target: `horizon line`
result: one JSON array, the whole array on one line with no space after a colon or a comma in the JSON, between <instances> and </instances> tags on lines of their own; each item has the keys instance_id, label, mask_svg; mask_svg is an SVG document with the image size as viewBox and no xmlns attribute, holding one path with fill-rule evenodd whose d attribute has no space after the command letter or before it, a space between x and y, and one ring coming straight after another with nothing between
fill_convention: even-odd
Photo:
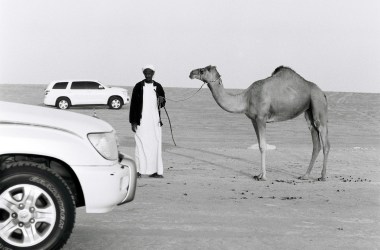
<instances>
[{"instance_id":1,"label":"horizon line","mask_svg":"<svg viewBox=\"0 0 380 250\"><path fill-rule=\"evenodd\" d=\"M380 94L380 92L372 92L354 91L350 91L338 90L340 91L332 90L323 90L323 92L340 93L345 93L370 94ZM46 86L49 84L33 83L0 83L0 87L2 85L37 85ZM197 89L200 87L181 87L175 86L177 87L170 86L166 86L165 89L168 88L190 89ZM111 86L117 87L134 87L134 85L116 85L114 84L110 86L113 87ZM234 90L243 90L247 88L228 88L228 87L225 89Z\"/></svg>"}]
</instances>

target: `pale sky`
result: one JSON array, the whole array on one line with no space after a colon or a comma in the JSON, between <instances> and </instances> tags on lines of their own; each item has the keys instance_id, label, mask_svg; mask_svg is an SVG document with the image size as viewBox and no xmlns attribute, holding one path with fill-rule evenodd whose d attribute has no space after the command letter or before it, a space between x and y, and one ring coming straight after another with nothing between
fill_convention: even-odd
<instances>
[{"instance_id":1,"label":"pale sky","mask_svg":"<svg viewBox=\"0 0 380 250\"><path fill-rule=\"evenodd\" d=\"M132 86L143 78L141 68L146 64L154 64L157 70L155 80L167 87L199 87L202 82L188 79L191 69L216 65L226 88L246 88L254 81L268 77L277 66L284 65L292 68L306 79L317 84L325 91L368 92L380 92L380 1L376 0L215 0L154 0L148 1L94 0L0 0L0 84L47 84L53 80L76 79L96 79L108 85L119 85Z\"/></svg>"}]
</instances>

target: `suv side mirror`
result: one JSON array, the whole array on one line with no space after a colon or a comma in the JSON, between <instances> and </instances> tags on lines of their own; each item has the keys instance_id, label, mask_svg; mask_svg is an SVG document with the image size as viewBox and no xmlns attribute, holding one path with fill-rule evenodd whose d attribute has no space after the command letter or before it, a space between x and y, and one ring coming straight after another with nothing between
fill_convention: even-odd
<instances>
[{"instance_id":1,"label":"suv side mirror","mask_svg":"<svg viewBox=\"0 0 380 250\"><path fill-rule=\"evenodd\" d=\"M99 89L105 89L104 86L100 85L99 84Z\"/></svg>"}]
</instances>

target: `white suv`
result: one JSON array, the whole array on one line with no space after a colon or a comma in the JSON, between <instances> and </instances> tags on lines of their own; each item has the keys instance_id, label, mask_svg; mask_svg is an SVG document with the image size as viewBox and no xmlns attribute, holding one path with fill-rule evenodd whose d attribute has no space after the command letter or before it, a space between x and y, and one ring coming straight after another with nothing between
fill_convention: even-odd
<instances>
[{"instance_id":1,"label":"white suv","mask_svg":"<svg viewBox=\"0 0 380 250\"><path fill-rule=\"evenodd\" d=\"M73 229L75 218L75 207L86 206L86 213L103 213L108 212L118 205L133 201L135 193L137 173L135 164L133 159L119 152L115 130L107 123L97 118L61 110L56 110L35 106L5 102L0 101L0 249L60 249L67 241Z\"/></svg>"},{"instance_id":2,"label":"white suv","mask_svg":"<svg viewBox=\"0 0 380 250\"><path fill-rule=\"evenodd\" d=\"M112 109L120 109L125 104L129 103L130 98L126 89L114 87L109 87L96 81L82 80L77 80L73 81L54 81L49 84L45 90L44 104L46 105L55 106L61 109L67 109L74 105L108 105Z\"/></svg>"}]
</instances>

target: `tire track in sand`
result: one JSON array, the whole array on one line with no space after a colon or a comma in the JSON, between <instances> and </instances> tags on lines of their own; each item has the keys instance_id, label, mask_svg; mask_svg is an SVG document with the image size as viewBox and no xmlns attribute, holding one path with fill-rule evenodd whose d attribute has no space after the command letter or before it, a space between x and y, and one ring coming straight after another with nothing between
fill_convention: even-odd
<instances>
[{"instance_id":1,"label":"tire track in sand","mask_svg":"<svg viewBox=\"0 0 380 250\"><path fill-rule=\"evenodd\" d=\"M346 108L344 104L346 103L347 99L353 96L353 93L339 93L338 96L341 95L343 95L337 99L334 104L329 104L334 107L330 107L335 109L333 110L342 116L345 113L355 113L360 116L364 118L368 121L374 123L372 124L377 124L379 123L378 119L375 118L369 115L364 112L360 111L356 109L350 108ZM330 101L332 96L336 96L334 94L330 96L329 95ZM342 112L343 110L343 114Z\"/></svg>"},{"instance_id":2,"label":"tire track in sand","mask_svg":"<svg viewBox=\"0 0 380 250\"><path fill-rule=\"evenodd\" d=\"M219 164L216 163L210 159L210 157L205 156L198 153L196 157L191 154L186 154L186 152L187 151L195 151L200 152L204 154L210 154L215 155L226 158L236 160L241 160L246 163L252 163L244 159L233 157L226 156L222 154L214 153L203 150L188 148L177 146L178 149L183 150L185 151L185 152L175 152L172 150L168 150L167 153L173 154L179 156L180 156L193 160L201 162L220 168L233 172L249 177L252 177L252 174L250 174L245 171Z\"/></svg>"}]
</instances>

